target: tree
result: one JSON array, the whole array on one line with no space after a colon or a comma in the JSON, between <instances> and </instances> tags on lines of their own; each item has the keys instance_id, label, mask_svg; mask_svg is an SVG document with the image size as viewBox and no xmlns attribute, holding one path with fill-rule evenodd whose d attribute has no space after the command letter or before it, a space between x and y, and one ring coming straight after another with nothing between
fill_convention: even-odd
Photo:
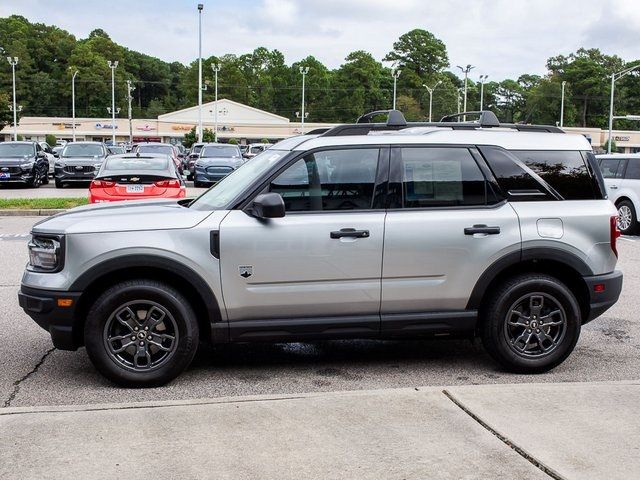
<instances>
[{"instance_id":1,"label":"tree","mask_svg":"<svg viewBox=\"0 0 640 480\"><path fill-rule=\"evenodd\" d=\"M55 135L51 134L47 134L46 137L46 142L49 146L53 147L57 145L56 144L57 139Z\"/></svg>"},{"instance_id":2,"label":"tree","mask_svg":"<svg viewBox=\"0 0 640 480\"><path fill-rule=\"evenodd\" d=\"M197 142L196 127L193 127L189 132L185 134L183 139L183 143L185 147L190 148L193 144ZM203 142L208 143L215 142L213 130L205 128L203 130Z\"/></svg>"},{"instance_id":3,"label":"tree","mask_svg":"<svg viewBox=\"0 0 640 480\"><path fill-rule=\"evenodd\" d=\"M431 33L425 30L419 29L415 29L402 35L397 42L393 43L393 50L387 54L383 60L393 62L401 69L413 72L419 77L422 78L427 75L432 75L441 71L449 66L449 62L446 47L442 41L438 39Z\"/></svg>"},{"instance_id":4,"label":"tree","mask_svg":"<svg viewBox=\"0 0 640 480\"><path fill-rule=\"evenodd\" d=\"M228 143L234 145L238 145L239 143L237 139L235 138L230 138L228 141Z\"/></svg>"}]
</instances>

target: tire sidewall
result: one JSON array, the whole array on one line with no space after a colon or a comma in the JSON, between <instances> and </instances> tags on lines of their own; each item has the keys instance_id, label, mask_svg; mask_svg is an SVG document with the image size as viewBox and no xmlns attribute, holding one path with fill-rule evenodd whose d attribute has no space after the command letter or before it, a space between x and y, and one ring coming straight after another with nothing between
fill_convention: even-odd
<instances>
[{"instance_id":1,"label":"tire sidewall","mask_svg":"<svg viewBox=\"0 0 640 480\"><path fill-rule=\"evenodd\" d=\"M625 200L616 205L618 211L622 206L626 206L630 209L632 218L631 219L631 224L628 229L620 230L621 234L628 235L635 233L637 226L637 220L636 211L632 202Z\"/></svg>"},{"instance_id":2,"label":"tire sidewall","mask_svg":"<svg viewBox=\"0 0 640 480\"><path fill-rule=\"evenodd\" d=\"M521 371L528 371L532 373L546 371L563 362L573 350L579 338L581 326L581 313L577 302L571 291L561 283L550 277L525 278L520 282L515 282L498 297L495 302L486 326L490 329L487 333L490 337L501 362L509 368ZM566 330L559 346L552 352L547 355L536 358L529 358L521 356L512 350L505 335L504 328L509 308L521 297L534 292L545 293L554 297L562 306L565 311L566 319Z\"/></svg>"},{"instance_id":3,"label":"tire sidewall","mask_svg":"<svg viewBox=\"0 0 640 480\"><path fill-rule=\"evenodd\" d=\"M151 387L163 385L176 377L191 363L198 345L198 330L195 315L184 297L172 288L150 281L124 282L108 290L100 296L90 310L85 324L85 344L89 357L98 370L110 380L120 385L130 387ZM115 310L127 302L136 300L149 300L160 304L172 314L178 329L178 342L176 350L168 361L160 367L148 372L133 372L121 366L108 354L104 339L104 332L106 323Z\"/></svg>"}]
</instances>

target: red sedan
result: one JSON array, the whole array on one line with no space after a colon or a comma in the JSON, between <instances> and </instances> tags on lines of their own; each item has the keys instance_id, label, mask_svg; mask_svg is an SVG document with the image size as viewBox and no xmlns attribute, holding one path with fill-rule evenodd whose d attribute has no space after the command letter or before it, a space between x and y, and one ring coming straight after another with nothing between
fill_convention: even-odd
<instances>
[{"instance_id":1,"label":"red sedan","mask_svg":"<svg viewBox=\"0 0 640 480\"><path fill-rule=\"evenodd\" d=\"M182 198L186 197L186 187L171 158L165 155L137 154L118 155L107 157L90 186L89 193L89 202L93 203L143 199Z\"/></svg>"}]
</instances>

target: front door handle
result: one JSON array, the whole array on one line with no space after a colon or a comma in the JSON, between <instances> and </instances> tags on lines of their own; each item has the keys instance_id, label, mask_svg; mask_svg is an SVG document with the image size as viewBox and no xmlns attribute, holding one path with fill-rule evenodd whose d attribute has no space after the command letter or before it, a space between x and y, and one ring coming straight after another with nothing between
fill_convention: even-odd
<instances>
[{"instance_id":1,"label":"front door handle","mask_svg":"<svg viewBox=\"0 0 640 480\"><path fill-rule=\"evenodd\" d=\"M330 232L330 238L335 239L339 239L344 237L361 238L366 238L370 236L369 230L357 230L353 228L343 228L338 231L334 231Z\"/></svg>"},{"instance_id":2,"label":"front door handle","mask_svg":"<svg viewBox=\"0 0 640 480\"><path fill-rule=\"evenodd\" d=\"M618 186L614 185L611 185L610 188L613 189L618 189Z\"/></svg>"},{"instance_id":3,"label":"front door handle","mask_svg":"<svg viewBox=\"0 0 640 480\"><path fill-rule=\"evenodd\" d=\"M483 224L479 224L472 227L468 227L464 229L464 234L467 235L482 234L493 235L500 234L500 226L492 226L490 227Z\"/></svg>"}]
</instances>

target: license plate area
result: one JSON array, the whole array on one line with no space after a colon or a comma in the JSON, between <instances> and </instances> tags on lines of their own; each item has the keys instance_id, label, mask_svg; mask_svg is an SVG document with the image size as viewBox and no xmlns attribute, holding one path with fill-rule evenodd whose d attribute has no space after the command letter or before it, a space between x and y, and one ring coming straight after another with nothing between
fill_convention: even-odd
<instances>
[{"instance_id":1,"label":"license plate area","mask_svg":"<svg viewBox=\"0 0 640 480\"><path fill-rule=\"evenodd\" d=\"M0 173L0 180L8 179L10 178L10 174L8 173Z\"/></svg>"},{"instance_id":2,"label":"license plate area","mask_svg":"<svg viewBox=\"0 0 640 480\"><path fill-rule=\"evenodd\" d=\"M144 191L144 186L142 185L126 185L126 192L129 193L143 193Z\"/></svg>"}]
</instances>

